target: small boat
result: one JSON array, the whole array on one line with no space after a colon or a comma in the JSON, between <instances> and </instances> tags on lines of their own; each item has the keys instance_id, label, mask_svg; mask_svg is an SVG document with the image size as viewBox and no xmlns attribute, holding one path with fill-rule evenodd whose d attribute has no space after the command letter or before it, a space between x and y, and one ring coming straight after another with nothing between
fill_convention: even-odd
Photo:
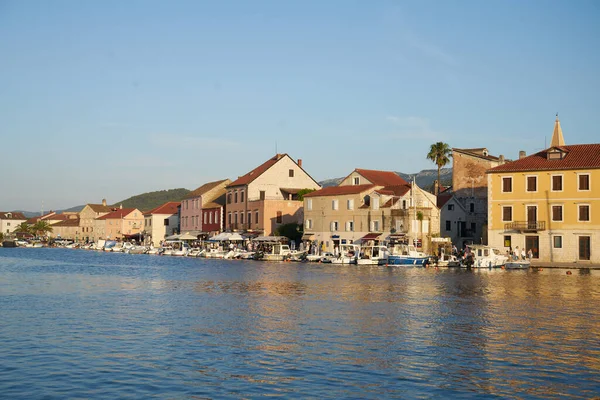
<instances>
[{"instance_id":1,"label":"small boat","mask_svg":"<svg viewBox=\"0 0 600 400\"><path fill-rule=\"evenodd\" d=\"M426 254L418 251L416 249L413 245L407 244L395 244L390 250L389 260L388 263L394 265L402 265L423 266L429 258Z\"/></svg>"},{"instance_id":2,"label":"small boat","mask_svg":"<svg viewBox=\"0 0 600 400\"><path fill-rule=\"evenodd\" d=\"M357 265L384 265L388 263L389 257L389 250L386 246L380 245L372 245L368 246L361 246L360 251L360 255L357 260Z\"/></svg>"},{"instance_id":3,"label":"small boat","mask_svg":"<svg viewBox=\"0 0 600 400\"><path fill-rule=\"evenodd\" d=\"M498 268L504 266L508 259L509 258L501 254L499 250L485 245L468 245L468 252L465 256L465 258L462 262L462 266L474 268Z\"/></svg>"},{"instance_id":4,"label":"small boat","mask_svg":"<svg viewBox=\"0 0 600 400\"><path fill-rule=\"evenodd\" d=\"M258 253L258 259L266 261L283 261L290 258L291 252L289 245L285 244L274 244L266 248L261 252L255 253L255 257Z\"/></svg>"},{"instance_id":5,"label":"small boat","mask_svg":"<svg viewBox=\"0 0 600 400\"><path fill-rule=\"evenodd\" d=\"M128 249L128 253L131 254L145 254L149 251L148 247L139 245L134 245Z\"/></svg>"},{"instance_id":6,"label":"small boat","mask_svg":"<svg viewBox=\"0 0 600 400\"><path fill-rule=\"evenodd\" d=\"M13 248L17 247L17 244L15 240L4 240L2 243L2 247L9 248Z\"/></svg>"},{"instance_id":7,"label":"small boat","mask_svg":"<svg viewBox=\"0 0 600 400\"><path fill-rule=\"evenodd\" d=\"M531 261L527 260L509 260L504 264L504 268L507 269L526 269L530 268Z\"/></svg>"},{"instance_id":8,"label":"small boat","mask_svg":"<svg viewBox=\"0 0 600 400\"><path fill-rule=\"evenodd\" d=\"M356 244L341 244L339 248L339 254L330 259L332 264L357 264L358 256L360 252L360 246Z\"/></svg>"}]
</instances>

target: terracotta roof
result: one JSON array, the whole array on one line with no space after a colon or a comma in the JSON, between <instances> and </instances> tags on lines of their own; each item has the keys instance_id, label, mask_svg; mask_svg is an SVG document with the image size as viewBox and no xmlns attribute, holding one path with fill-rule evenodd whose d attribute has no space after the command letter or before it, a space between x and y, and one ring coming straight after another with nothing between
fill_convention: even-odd
<instances>
[{"instance_id":1,"label":"terracotta roof","mask_svg":"<svg viewBox=\"0 0 600 400\"><path fill-rule=\"evenodd\" d=\"M70 218L68 215L62 214L49 213L42 216L33 217L27 220L28 225L29 224L34 224L41 220L48 221L62 221L66 220Z\"/></svg>"},{"instance_id":2,"label":"terracotta roof","mask_svg":"<svg viewBox=\"0 0 600 400\"><path fill-rule=\"evenodd\" d=\"M336 186L326 187L322 189L312 192L305 194L304 197L331 196L342 195L357 194L371 189L376 187L376 185L368 184L362 185L352 185Z\"/></svg>"},{"instance_id":3,"label":"terracotta roof","mask_svg":"<svg viewBox=\"0 0 600 400\"><path fill-rule=\"evenodd\" d=\"M109 212L112 210L111 207L102 205L103 204L87 204L93 211L98 213L103 212Z\"/></svg>"},{"instance_id":4,"label":"terracotta roof","mask_svg":"<svg viewBox=\"0 0 600 400\"><path fill-rule=\"evenodd\" d=\"M203 204L202 210L215 209L222 208L223 206L223 204L219 204L215 202L208 202L210 203Z\"/></svg>"},{"instance_id":5,"label":"terracotta roof","mask_svg":"<svg viewBox=\"0 0 600 400\"><path fill-rule=\"evenodd\" d=\"M69 218L71 219L66 219L57 223L52 226L55 227L64 227L75 226L79 226L79 222L80 222L79 218Z\"/></svg>"},{"instance_id":6,"label":"terracotta roof","mask_svg":"<svg viewBox=\"0 0 600 400\"><path fill-rule=\"evenodd\" d=\"M121 208L123 209L118 209L107 214L103 216L96 218L96 220L118 219L119 219L123 218L131 213L137 209L134 208Z\"/></svg>"},{"instance_id":7,"label":"terracotta roof","mask_svg":"<svg viewBox=\"0 0 600 400\"><path fill-rule=\"evenodd\" d=\"M487 173L529 171L550 170L590 169L595 169L600 168L600 144L581 144L579 145L568 145L557 147L552 147L526 157L489 169ZM561 159L557 159L547 160L547 154L548 150L556 148L561 150L567 154Z\"/></svg>"},{"instance_id":8,"label":"terracotta roof","mask_svg":"<svg viewBox=\"0 0 600 400\"><path fill-rule=\"evenodd\" d=\"M236 180L229 184L228 187L234 186L245 185L249 184L261 175L285 156L290 157L286 154L276 154L276 155L248 173L240 177Z\"/></svg>"},{"instance_id":9,"label":"terracotta roof","mask_svg":"<svg viewBox=\"0 0 600 400\"><path fill-rule=\"evenodd\" d=\"M489 155L487 148L474 148L466 149L452 148L452 152L453 151L469 155L474 157L478 157L489 161L499 161L499 157Z\"/></svg>"},{"instance_id":10,"label":"terracotta roof","mask_svg":"<svg viewBox=\"0 0 600 400\"><path fill-rule=\"evenodd\" d=\"M19 212L0 212L0 219L9 220L27 220L23 213Z\"/></svg>"},{"instance_id":11,"label":"terracotta roof","mask_svg":"<svg viewBox=\"0 0 600 400\"><path fill-rule=\"evenodd\" d=\"M225 179L221 180L207 183L199 187L184 197L184 199L199 197L206 193L207 192L218 186L224 182L229 181L229 179Z\"/></svg>"},{"instance_id":12,"label":"terracotta roof","mask_svg":"<svg viewBox=\"0 0 600 400\"><path fill-rule=\"evenodd\" d=\"M180 202L167 202L151 210L144 213L144 215L159 214L166 214L170 215L179 213L178 212L178 207L180 204Z\"/></svg>"},{"instance_id":13,"label":"terracotta roof","mask_svg":"<svg viewBox=\"0 0 600 400\"><path fill-rule=\"evenodd\" d=\"M408 184L408 182L406 181L395 172L374 170L360 169L356 168L354 171L358 173L364 177L372 183L376 185L387 186L395 186Z\"/></svg>"}]
</instances>

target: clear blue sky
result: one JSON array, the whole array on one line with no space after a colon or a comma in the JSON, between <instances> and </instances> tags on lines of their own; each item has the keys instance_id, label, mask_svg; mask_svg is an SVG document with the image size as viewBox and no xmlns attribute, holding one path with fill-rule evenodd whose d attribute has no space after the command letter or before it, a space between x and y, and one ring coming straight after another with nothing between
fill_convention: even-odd
<instances>
[{"instance_id":1,"label":"clear blue sky","mask_svg":"<svg viewBox=\"0 0 600 400\"><path fill-rule=\"evenodd\" d=\"M425 157L432 142L443 141L454 147L487 147L491 154L515 158L521 149L530 153L541 149L550 141L555 113L559 111L566 144L599 142L598 113L600 106L600 2L596 1L226 1L42 1L0 0L0 210L60 209L107 199L109 204L143 192L182 187L193 189L209 181L240 176L278 152L303 159L305 169L317 180L345 176L357 167L413 173L435 167Z\"/></svg>"}]
</instances>

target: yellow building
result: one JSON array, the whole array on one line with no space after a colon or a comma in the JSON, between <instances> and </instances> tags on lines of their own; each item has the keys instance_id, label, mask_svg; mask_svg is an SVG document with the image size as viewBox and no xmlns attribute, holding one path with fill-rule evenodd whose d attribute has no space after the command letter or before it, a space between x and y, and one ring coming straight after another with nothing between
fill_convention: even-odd
<instances>
[{"instance_id":1,"label":"yellow building","mask_svg":"<svg viewBox=\"0 0 600 400\"><path fill-rule=\"evenodd\" d=\"M528 156L522 154L518 160L488 170L488 229L489 245L505 250L525 247L527 253L531 249L534 257L543 262L600 263L600 144L565 145L560 124L557 116L550 148Z\"/></svg>"}]
</instances>

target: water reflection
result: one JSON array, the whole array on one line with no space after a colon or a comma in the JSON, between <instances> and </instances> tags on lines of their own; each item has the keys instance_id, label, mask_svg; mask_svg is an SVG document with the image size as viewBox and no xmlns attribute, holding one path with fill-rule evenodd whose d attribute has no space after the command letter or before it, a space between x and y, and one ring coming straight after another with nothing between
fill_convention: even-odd
<instances>
[{"instance_id":1,"label":"water reflection","mask_svg":"<svg viewBox=\"0 0 600 400\"><path fill-rule=\"evenodd\" d=\"M16 250L10 253L0 251L0 303L4 318L0 328L0 393L10 397L59 397L67 391L74 397L93 397L92 388L102 384L108 397L234 398L259 396L353 398L412 397L565 397L584 398L596 395L600 386L599 316L600 274L596 271L566 275L564 270L503 271L339 266L312 264L240 262L108 254L67 250Z\"/></svg>"}]
</instances>

